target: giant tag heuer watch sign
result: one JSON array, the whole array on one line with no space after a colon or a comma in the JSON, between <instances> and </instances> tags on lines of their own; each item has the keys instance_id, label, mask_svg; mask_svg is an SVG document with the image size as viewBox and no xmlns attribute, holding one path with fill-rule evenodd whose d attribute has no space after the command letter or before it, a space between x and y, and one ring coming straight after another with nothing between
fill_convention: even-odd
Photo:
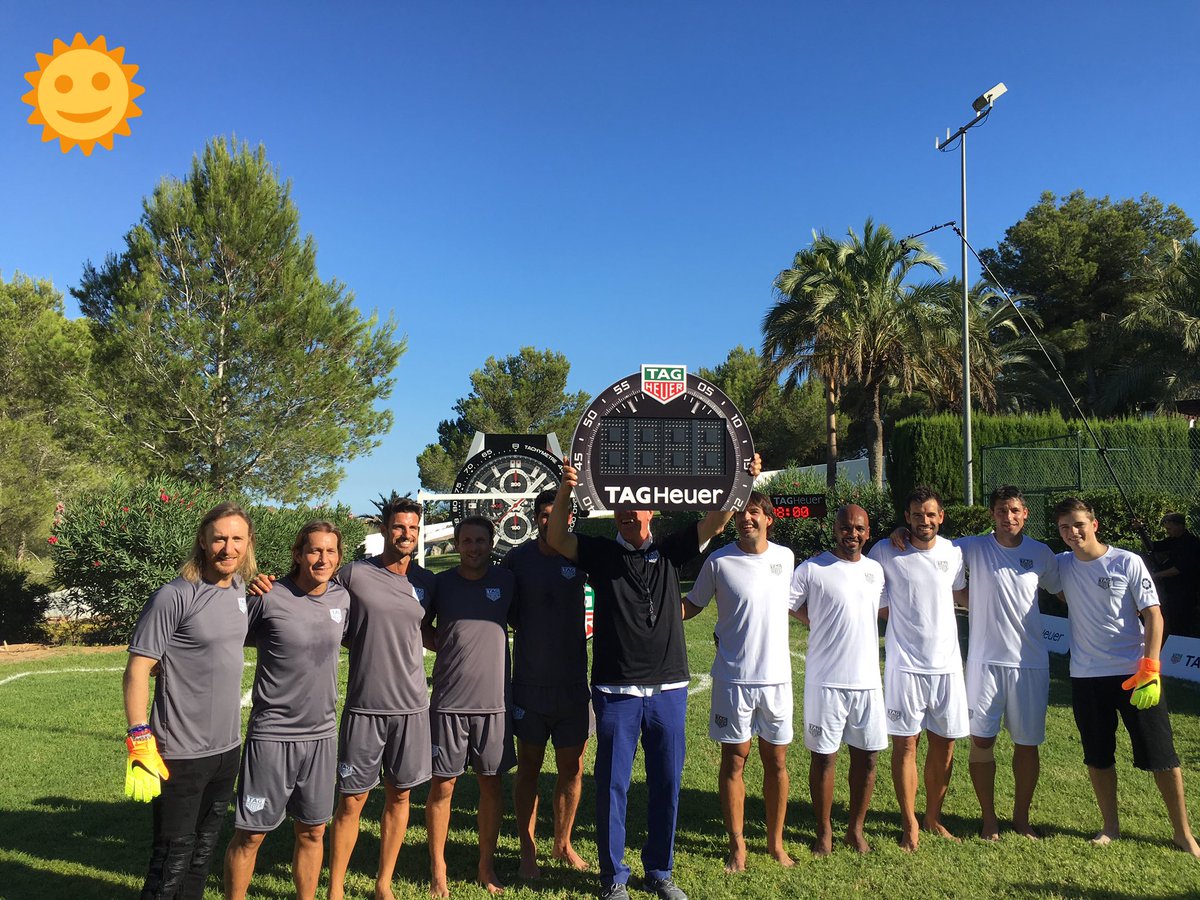
<instances>
[{"instance_id":1,"label":"giant tag heuer watch sign","mask_svg":"<svg viewBox=\"0 0 1200 900\"><path fill-rule=\"evenodd\" d=\"M646 364L641 371L615 382L598 395L581 419L572 440L570 458L580 477L575 499L584 510L612 509L619 506L652 509L736 510L743 508L754 484L748 470L754 453L752 439L744 417L718 388L688 372L685 366Z\"/></svg>"}]
</instances>

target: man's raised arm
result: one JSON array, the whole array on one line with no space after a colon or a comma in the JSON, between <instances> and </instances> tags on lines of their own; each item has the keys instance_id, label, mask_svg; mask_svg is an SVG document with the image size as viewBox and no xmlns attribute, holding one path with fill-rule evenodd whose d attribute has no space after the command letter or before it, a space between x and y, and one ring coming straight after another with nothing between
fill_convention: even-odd
<instances>
[{"instance_id":1,"label":"man's raised arm","mask_svg":"<svg viewBox=\"0 0 1200 900\"><path fill-rule=\"evenodd\" d=\"M722 532L733 515L733 511L713 510L698 524L699 538L699 543L702 549L711 540ZM761 473L762 468L761 459L757 451L752 458L748 471L754 479Z\"/></svg>"},{"instance_id":2,"label":"man's raised arm","mask_svg":"<svg viewBox=\"0 0 1200 900\"><path fill-rule=\"evenodd\" d=\"M550 546L563 556L573 561L578 562L578 542L576 536L568 529L573 489L578 483L578 475L576 470L564 456L562 477L555 497L547 527L546 539Z\"/></svg>"}]
</instances>

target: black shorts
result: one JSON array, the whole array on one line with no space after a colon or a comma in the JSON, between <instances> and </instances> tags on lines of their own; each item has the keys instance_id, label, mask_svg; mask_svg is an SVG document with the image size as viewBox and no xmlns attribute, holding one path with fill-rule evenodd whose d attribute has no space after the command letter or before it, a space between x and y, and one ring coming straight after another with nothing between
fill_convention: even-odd
<instances>
[{"instance_id":1,"label":"black shorts","mask_svg":"<svg viewBox=\"0 0 1200 900\"><path fill-rule=\"evenodd\" d=\"M513 731L520 742L545 746L551 740L555 748L575 747L584 744L595 729L586 685L551 688L514 684L512 692L513 700Z\"/></svg>"},{"instance_id":2,"label":"black shorts","mask_svg":"<svg viewBox=\"0 0 1200 900\"><path fill-rule=\"evenodd\" d=\"M1134 767L1146 771L1163 771L1179 767L1180 763L1173 745L1173 736L1165 697L1155 706L1142 711L1130 703L1132 691L1120 687L1129 675L1071 678L1073 712L1083 747L1085 765L1099 769L1111 768L1115 763L1116 732L1118 713L1131 739Z\"/></svg>"}]
</instances>

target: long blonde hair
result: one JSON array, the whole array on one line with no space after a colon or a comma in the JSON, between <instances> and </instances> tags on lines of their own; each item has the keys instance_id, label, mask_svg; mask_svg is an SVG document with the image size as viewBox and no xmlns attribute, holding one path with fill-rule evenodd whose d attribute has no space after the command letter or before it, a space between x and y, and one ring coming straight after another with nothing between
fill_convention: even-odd
<instances>
[{"instance_id":1,"label":"long blonde hair","mask_svg":"<svg viewBox=\"0 0 1200 900\"><path fill-rule=\"evenodd\" d=\"M210 509L199 523L189 559L181 566L180 575L189 582L197 583L202 579L208 559L205 543L207 529L218 520L229 517L239 517L245 521L248 531L248 543L240 561L237 573L245 582L253 579L257 573L257 566L255 556L255 529L250 516L238 504L227 502Z\"/></svg>"}]
</instances>

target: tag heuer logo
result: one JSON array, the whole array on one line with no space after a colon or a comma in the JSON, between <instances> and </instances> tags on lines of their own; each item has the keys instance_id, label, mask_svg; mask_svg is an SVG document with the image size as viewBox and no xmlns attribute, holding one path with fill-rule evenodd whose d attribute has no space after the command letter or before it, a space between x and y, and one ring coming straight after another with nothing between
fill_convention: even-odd
<instances>
[{"instance_id":1,"label":"tag heuer logo","mask_svg":"<svg viewBox=\"0 0 1200 900\"><path fill-rule=\"evenodd\" d=\"M1027 570L1027 571L1032 569L1034 564L1034 560L1027 558L1020 558L1019 563L1022 569Z\"/></svg>"},{"instance_id":2,"label":"tag heuer logo","mask_svg":"<svg viewBox=\"0 0 1200 900\"><path fill-rule=\"evenodd\" d=\"M948 572L948 561L944 560L937 560L936 563L937 567L940 572L944 573Z\"/></svg>"},{"instance_id":3,"label":"tag heuer logo","mask_svg":"<svg viewBox=\"0 0 1200 900\"><path fill-rule=\"evenodd\" d=\"M714 720L717 726L723 728L727 727L729 722L728 718L722 715L716 714L718 715L714 715Z\"/></svg>"},{"instance_id":4,"label":"tag heuer logo","mask_svg":"<svg viewBox=\"0 0 1200 900\"><path fill-rule=\"evenodd\" d=\"M678 365L645 365L641 367L642 377L642 388L645 393L659 402L665 404L686 392L686 366Z\"/></svg>"},{"instance_id":5,"label":"tag heuer logo","mask_svg":"<svg viewBox=\"0 0 1200 900\"><path fill-rule=\"evenodd\" d=\"M1101 576L1103 577L1099 577L1097 582L1099 587L1103 589L1109 589L1111 586L1111 577Z\"/></svg>"},{"instance_id":6,"label":"tag heuer logo","mask_svg":"<svg viewBox=\"0 0 1200 900\"><path fill-rule=\"evenodd\" d=\"M251 813L256 813L262 811L266 805L266 798L262 797L246 796L244 800L244 804L247 811Z\"/></svg>"},{"instance_id":7,"label":"tag heuer logo","mask_svg":"<svg viewBox=\"0 0 1200 900\"><path fill-rule=\"evenodd\" d=\"M1177 664L1183 659L1183 654L1179 653L1176 653L1171 655L1171 661L1173 664Z\"/></svg>"},{"instance_id":8,"label":"tag heuer logo","mask_svg":"<svg viewBox=\"0 0 1200 900\"><path fill-rule=\"evenodd\" d=\"M782 564L778 563L772 563L770 566L770 570L773 575L777 576L782 574L783 570Z\"/></svg>"},{"instance_id":9,"label":"tag heuer logo","mask_svg":"<svg viewBox=\"0 0 1200 900\"><path fill-rule=\"evenodd\" d=\"M330 618L335 623L342 623L343 611L339 608L331 608L329 611Z\"/></svg>"},{"instance_id":10,"label":"tag heuer logo","mask_svg":"<svg viewBox=\"0 0 1200 900\"><path fill-rule=\"evenodd\" d=\"M497 587L497 588L490 587L485 589L486 596L490 601L495 602L501 599L502 593L501 589Z\"/></svg>"},{"instance_id":11,"label":"tag heuer logo","mask_svg":"<svg viewBox=\"0 0 1200 900\"><path fill-rule=\"evenodd\" d=\"M569 580L575 578L577 570L575 566L561 566L561 573L563 578Z\"/></svg>"},{"instance_id":12,"label":"tag heuer logo","mask_svg":"<svg viewBox=\"0 0 1200 900\"><path fill-rule=\"evenodd\" d=\"M887 716L892 722L898 721L901 717L901 710L897 709L887 709Z\"/></svg>"}]
</instances>

